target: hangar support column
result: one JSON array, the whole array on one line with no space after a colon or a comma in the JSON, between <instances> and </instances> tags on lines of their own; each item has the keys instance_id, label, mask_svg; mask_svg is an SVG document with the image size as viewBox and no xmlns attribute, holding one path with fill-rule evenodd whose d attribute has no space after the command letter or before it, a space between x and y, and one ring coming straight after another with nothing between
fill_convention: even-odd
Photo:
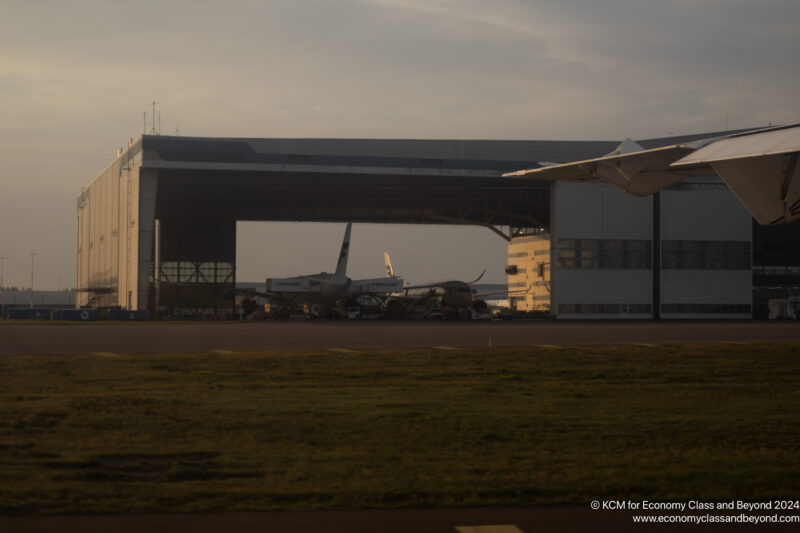
<instances>
[{"instance_id":1,"label":"hangar support column","mask_svg":"<svg viewBox=\"0 0 800 533\"><path fill-rule=\"evenodd\" d=\"M170 217L167 212L159 215L159 239L160 243L158 281L160 287L157 314L200 318L220 318L234 314L235 298L236 222L231 219L205 218L181 216Z\"/></svg>"},{"instance_id":2,"label":"hangar support column","mask_svg":"<svg viewBox=\"0 0 800 533\"><path fill-rule=\"evenodd\" d=\"M138 265L137 299L133 306L138 310L144 310L149 308L150 294L150 280L154 258L155 217L158 179L158 174L156 170L141 169L139 179L138 249Z\"/></svg>"}]
</instances>

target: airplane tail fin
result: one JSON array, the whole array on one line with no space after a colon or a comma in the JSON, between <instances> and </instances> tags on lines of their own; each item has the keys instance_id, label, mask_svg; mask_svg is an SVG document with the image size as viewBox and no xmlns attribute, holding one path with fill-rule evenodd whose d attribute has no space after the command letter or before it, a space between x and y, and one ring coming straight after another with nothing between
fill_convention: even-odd
<instances>
[{"instance_id":1,"label":"airplane tail fin","mask_svg":"<svg viewBox=\"0 0 800 533\"><path fill-rule=\"evenodd\" d=\"M394 273L389 256L388 252L385 252L384 255L386 270L386 275L389 279L390 278L394 277Z\"/></svg>"},{"instance_id":2,"label":"airplane tail fin","mask_svg":"<svg viewBox=\"0 0 800 533\"><path fill-rule=\"evenodd\" d=\"M346 229L336 269L334 274L341 276L346 276L347 263L349 248L351 229L352 223L348 223Z\"/></svg>"}]
</instances>

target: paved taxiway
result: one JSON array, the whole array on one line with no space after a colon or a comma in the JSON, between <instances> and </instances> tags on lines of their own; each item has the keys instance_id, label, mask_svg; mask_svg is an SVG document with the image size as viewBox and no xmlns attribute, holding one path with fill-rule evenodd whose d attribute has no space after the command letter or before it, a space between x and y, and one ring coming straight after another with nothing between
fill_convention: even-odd
<instances>
[{"instance_id":1,"label":"paved taxiway","mask_svg":"<svg viewBox=\"0 0 800 533\"><path fill-rule=\"evenodd\" d=\"M44 533L70 531L80 531L84 533L122 533L192 531L196 533L257 532L284 533L459 533L532 533L557 531L565 533L666 531L681 532L710 532L740 530L725 524L702 524L682 523L649 527L633 523L631 511L592 511L588 503L583 507L423 509L342 511L304 511L221 513L143 514L79 516L0 516L0 530L19 533ZM749 527L756 531L795 531L797 524L761 524Z\"/></svg>"},{"instance_id":2,"label":"paved taxiway","mask_svg":"<svg viewBox=\"0 0 800 533\"><path fill-rule=\"evenodd\" d=\"M576 322L538 321L440 323L408 322L321 322L269 322L240 323L188 323L92 324L61 325L47 324L0 324L0 354L41 354L195 352L222 351L363 350L450 347L527 346L707 343L732 342L800 342L800 322L765 322L743 321L718 322L626 321L586 321Z\"/></svg>"}]
</instances>

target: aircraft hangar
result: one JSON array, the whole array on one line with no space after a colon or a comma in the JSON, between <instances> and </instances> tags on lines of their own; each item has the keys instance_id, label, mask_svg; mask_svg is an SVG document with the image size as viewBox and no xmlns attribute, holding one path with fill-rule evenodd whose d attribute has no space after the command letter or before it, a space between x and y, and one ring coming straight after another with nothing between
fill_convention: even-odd
<instances>
[{"instance_id":1,"label":"aircraft hangar","mask_svg":"<svg viewBox=\"0 0 800 533\"><path fill-rule=\"evenodd\" d=\"M562 220L570 200L550 182L532 178L503 178L503 172L539 166L542 161L559 163L602 156L620 144L615 141L508 141L208 138L144 135L118 150L116 159L78 195L77 275L78 305L152 311L161 306L185 309L192 313L219 316L233 313L236 264L236 221L302 221L480 225L490 228L507 240L544 229L549 233L553 220ZM717 134L705 134L638 141L645 149L690 141ZM650 262L650 307L635 307L657 317L651 281L656 272ZM574 313L582 307L563 303L558 304ZM614 308L597 301L592 310ZM560 206L560 218L554 217L550 206ZM580 216L570 216L570 229Z\"/></svg>"}]
</instances>

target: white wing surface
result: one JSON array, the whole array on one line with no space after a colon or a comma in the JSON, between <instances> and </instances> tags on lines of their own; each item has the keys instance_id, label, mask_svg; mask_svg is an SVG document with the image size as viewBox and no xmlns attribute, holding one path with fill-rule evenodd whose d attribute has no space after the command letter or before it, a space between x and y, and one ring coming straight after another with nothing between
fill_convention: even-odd
<instances>
[{"instance_id":1,"label":"white wing surface","mask_svg":"<svg viewBox=\"0 0 800 533\"><path fill-rule=\"evenodd\" d=\"M761 225L771 225L789 222L800 218L800 169L797 164L800 151L800 127L794 127L723 139L703 147L673 163L673 167L677 169L687 166L708 165L716 172Z\"/></svg>"},{"instance_id":2,"label":"white wing surface","mask_svg":"<svg viewBox=\"0 0 800 533\"><path fill-rule=\"evenodd\" d=\"M800 171L797 164L800 147L800 124L766 129L646 150L636 150L637 144L627 139L614 152L599 158L508 173L503 175L510 178L523 177L547 180L591 181L611 183L636 196L648 195L690 177L717 174L727 185L760 224L769 225L789 222L800 218Z\"/></svg>"}]
</instances>

